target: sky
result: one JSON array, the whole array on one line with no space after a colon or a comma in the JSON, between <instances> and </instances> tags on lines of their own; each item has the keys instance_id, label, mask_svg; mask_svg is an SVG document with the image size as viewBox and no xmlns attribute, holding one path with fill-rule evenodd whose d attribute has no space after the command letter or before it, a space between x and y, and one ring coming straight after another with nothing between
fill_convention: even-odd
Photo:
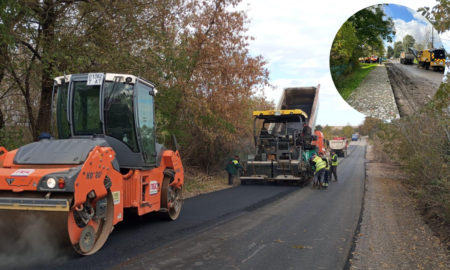
<instances>
[{"instance_id":1,"label":"sky","mask_svg":"<svg viewBox=\"0 0 450 270\"><path fill-rule=\"evenodd\" d=\"M384 2L371 0L348 0L344 1L326 0L303 1L289 0L244 0L238 8L246 11L250 21L248 25L248 33L255 38L250 43L249 47L251 55L262 55L268 63L267 67L270 73L270 82L274 87L264 89L265 96L277 103L284 88L289 87L316 86L320 83L319 109L317 124L324 125L341 126L349 124L356 126L363 122L365 116L355 110L342 99L335 87L329 71L329 54L334 37L341 26L348 18L358 11L369 6ZM414 10L424 6L432 7L436 4L435 0L393 0L389 3L407 6ZM406 14L397 19L406 21L413 20ZM450 35L445 33L445 37L450 40Z\"/></svg>"},{"instance_id":2,"label":"sky","mask_svg":"<svg viewBox=\"0 0 450 270\"><path fill-rule=\"evenodd\" d=\"M429 44L432 36L432 25L419 13L414 10L404 6L400 5L391 4L384 7L384 9L386 14L392 18L395 26L396 34L393 39L392 43L385 43L393 47L393 43L397 41L402 41L405 35L410 35L414 37L416 41L416 43ZM439 36L435 30L433 33L433 48L441 48L443 45Z\"/></svg>"}]
</instances>

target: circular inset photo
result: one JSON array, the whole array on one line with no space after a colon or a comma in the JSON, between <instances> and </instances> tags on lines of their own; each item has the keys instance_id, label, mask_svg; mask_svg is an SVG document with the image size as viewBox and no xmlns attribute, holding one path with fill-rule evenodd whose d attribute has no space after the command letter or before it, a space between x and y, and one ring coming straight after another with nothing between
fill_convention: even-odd
<instances>
[{"instance_id":1,"label":"circular inset photo","mask_svg":"<svg viewBox=\"0 0 450 270\"><path fill-rule=\"evenodd\" d=\"M379 4L362 9L353 15L341 26L334 39L330 53L330 69L333 81L340 95L355 109L367 116L388 120L411 115L431 100L441 84L446 64L446 53L438 32L420 13L404 6L393 4Z\"/></svg>"}]
</instances>

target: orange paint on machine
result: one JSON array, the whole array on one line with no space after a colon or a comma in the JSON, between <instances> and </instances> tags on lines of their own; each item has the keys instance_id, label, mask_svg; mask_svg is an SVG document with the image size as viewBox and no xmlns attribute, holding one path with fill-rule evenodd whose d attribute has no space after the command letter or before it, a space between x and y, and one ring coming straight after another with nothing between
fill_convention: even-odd
<instances>
[{"instance_id":1,"label":"orange paint on machine","mask_svg":"<svg viewBox=\"0 0 450 270\"><path fill-rule=\"evenodd\" d=\"M156 128L154 118L154 97L157 92L154 85L148 81L129 74L96 73L61 76L55 79L53 95L52 122L56 139L49 134L42 135L40 140L11 151L0 146L0 209L13 214L17 211L60 212L66 221L68 239L77 253L87 256L98 251L105 243L114 226L124 218L124 210L131 207L139 215L160 211L170 220L177 219L181 211L184 180L184 171L179 151L167 149L156 141ZM174 146L178 145L174 137Z\"/></svg>"}]
</instances>

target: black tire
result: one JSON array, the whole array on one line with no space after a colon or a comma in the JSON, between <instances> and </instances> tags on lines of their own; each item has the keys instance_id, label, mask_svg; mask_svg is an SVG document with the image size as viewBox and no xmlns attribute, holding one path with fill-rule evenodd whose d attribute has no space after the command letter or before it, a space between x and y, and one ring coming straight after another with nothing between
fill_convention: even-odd
<instances>
[{"instance_id":1,"label":"black tire","mask_svg":"<svg viewBox=\"0 0 450 270\"><path fill-rule=\"evenodd\" d=\"M161 208L167 210L163 214L164 218L168 220L176 220L179 216L182 207L183 201L182 192L182 188L175 188L169 185L170 183L170 178L166 176L163 181L162 185L161 194Z\"/></svg>"}]
</instances>

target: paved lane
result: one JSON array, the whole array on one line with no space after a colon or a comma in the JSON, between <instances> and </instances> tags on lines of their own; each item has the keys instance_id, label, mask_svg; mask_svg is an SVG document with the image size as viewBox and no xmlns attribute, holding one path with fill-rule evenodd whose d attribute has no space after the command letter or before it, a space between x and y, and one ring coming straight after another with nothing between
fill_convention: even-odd
<instances>
[{"instance_id":1,"label":"paved lane","mask_svg":"<svg viewBox=\"0 0 450 270\"><path fill-rule=\"evenodd\" d=\"M256 209L249 209L233 219L212 228L149 251L121 263L113 268L120 269L217 269L339 269L344 268L352 243L352 239L360 216L364 191L365 167L364 169L365 144L359 142L349 148L350 155L342 161L338 169L339 182L331 184L329 190L325 191L314 190L310 187L299 189L276 201Z\"/></svg>"},{"instance_id":2,"label":"paved lane","mask_svg":"<svg viewBox=\"0 0 450 270\"><path fill-rule=\"evenodd\" d=\"M162 220L157 213L139 217L132 213L126 215L124 221L118 224L110 236L106 244L100 251L93 255L85 257L74 256L67 258L61 262L51 262L39 266L34 264L32 268L49 269L105 269L121 263L128 259L148 251L165 245L173 241L197 234L252 210L263 206L291 192L297 191L300 187L278 186L241 186L203 195L185 200L180 218L173 222Z\"/></svg>"}]
</instances>

